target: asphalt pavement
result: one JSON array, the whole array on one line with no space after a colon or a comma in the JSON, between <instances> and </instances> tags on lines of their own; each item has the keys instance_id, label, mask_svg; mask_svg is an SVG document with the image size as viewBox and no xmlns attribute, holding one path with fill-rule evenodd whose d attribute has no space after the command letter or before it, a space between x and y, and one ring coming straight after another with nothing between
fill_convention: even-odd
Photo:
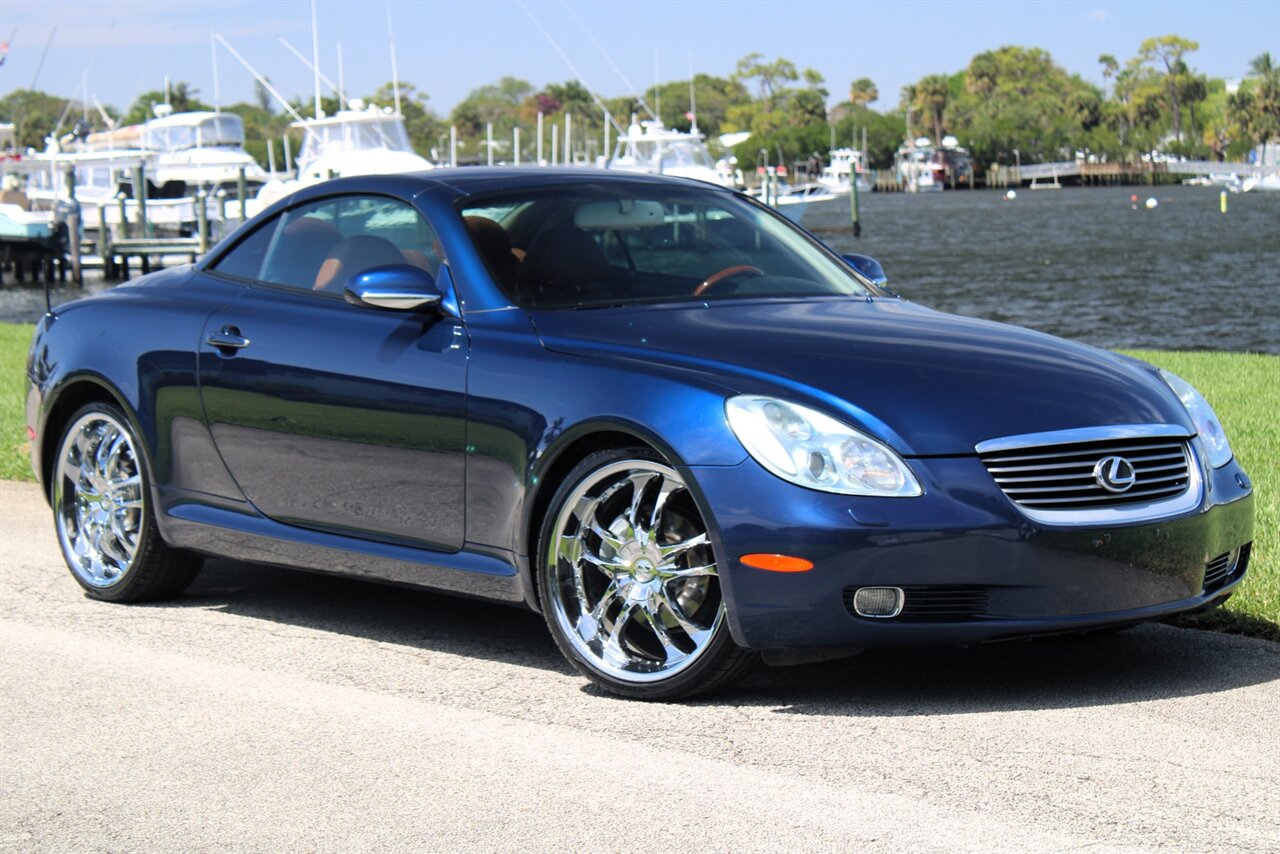
<instances>
[{"instance_id":1,"label":"asphalt pavement","mask_svg":"<svg viewBox=\"0 0 1280 854\"><path fill-rule=\"evenodd\" d=\"M211 561L186 596L170 604L114 606L85 598L58 556L48 509L33 485L0 481L0 851L801 851L862 850L981 851L1152 850L1277 851L1280 840L1280 644L1156 625L1109 637L1051 639L970 649L869 653L852 659L759 672L727 693L683 704L647 704L615 699L593 689L561 659L539 616L504 606L230 561Z\"/></svg>"}]
</instances>

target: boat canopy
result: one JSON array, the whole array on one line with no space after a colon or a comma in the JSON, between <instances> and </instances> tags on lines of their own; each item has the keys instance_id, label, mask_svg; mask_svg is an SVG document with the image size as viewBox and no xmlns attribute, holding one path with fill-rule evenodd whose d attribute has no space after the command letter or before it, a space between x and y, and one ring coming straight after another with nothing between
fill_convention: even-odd
<instances>
[{"instance_id":1,"label":"boat canopy","mask_svg":"<svg viewBox=\"0 0 1280 854\"><path fill-rule=\"evenodd\" d=\"M303 146L298 158L299 164L305 164L321 157L344 152L381 149L409 152L413 151L406 132L401 115L364 112L360 113L342 112L332 118L306 121L294 124L306 128Z\"/></svg>"},{"instance_id":2,"label":"boat canopy","mask_svg":"<svg viewBox=\"0 0 1280 854\"><path fill-rule=\"evenodd\" d=\"M669 130L653 123L647 123L643 129L633 124L628 134L619 138L613 161L619 165L628 164L648 167L649 171L664 173L679 169L697 167L714 170L714 166L701 135Z\"/></svg>"},{"instance_id":3,"label":"boat canopy","mask_svg":"<svg viewBox=\"0 0 1280 854\"><path fill-rule=\"evenodd\" d=\"M186 113L151 121L145 126L144 147L152 150L171 151L193 148L224 146L242 147L245 139L243 122L240 116L228 113Z\"/></svg>"}]
</instances>

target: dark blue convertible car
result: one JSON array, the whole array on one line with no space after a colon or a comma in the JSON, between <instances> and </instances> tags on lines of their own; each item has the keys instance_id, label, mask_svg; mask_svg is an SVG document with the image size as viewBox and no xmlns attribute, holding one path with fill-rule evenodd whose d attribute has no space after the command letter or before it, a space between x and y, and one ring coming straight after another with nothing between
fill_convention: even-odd
<instances>
[{"instance_id":1,"label":"dark blue convertible car","mask_svg":"<svg viewBox=\"0 0 1280 854\"><path fill-rule=\"evenodd\" d=\"M337 180L308 188L264 211L193 266L159 272L46 315L30 350L28 412L33 465L51 500L58 539L75 579L95 598L130 602L179 594L210 554L527 604L543 613L558 647L587 677L619 695L667 699L726 685L758 660L791 661L874 647L975 642L1116 627L1217 605L1233 593L1248 565L1254 513L1252 491L1209 404L1183 380L1138 361L1019 328L941 313L896 298L862 258L845 258L743 194L690 181L592 171L478 169Z\"/></svg>"}]
</instances>

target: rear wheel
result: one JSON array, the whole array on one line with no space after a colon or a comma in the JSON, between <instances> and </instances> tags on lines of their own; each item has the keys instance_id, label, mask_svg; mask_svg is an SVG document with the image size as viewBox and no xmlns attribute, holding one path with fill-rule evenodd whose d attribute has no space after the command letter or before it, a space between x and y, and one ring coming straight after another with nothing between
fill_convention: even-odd
<instances>
[{"instance_id":1,"label":"rear wheel","mask_svg":"<svg viewBox=\"0 0 1280 854\"><path fill-rule=\"evenodd\" d=\"M163 598L180 593L196 576L201 562L199 557L169 548L157 534L150 497L150 480L140 446L121 410L109 404L95 401L75 413L62 437L51 473L51 491L56 530L64 559L75 578L93 598L121 602Z\"/></svg>"},{"instance_id":2,"label":"rear wheel","mask_svg":"<svg viewBox=\"0 0 1280 854\"><path fill-rule=\"evenodd\" d=\"M609 692L642 699L673 699L723 687L746 673L758 657L734 644L729 634L718 563L706 525L679 473L646 448L601 451L583 459L558 489L544 522L540 542L540 595L544 614L559 648L582 673Z\"/></svg>"}]
</instances>

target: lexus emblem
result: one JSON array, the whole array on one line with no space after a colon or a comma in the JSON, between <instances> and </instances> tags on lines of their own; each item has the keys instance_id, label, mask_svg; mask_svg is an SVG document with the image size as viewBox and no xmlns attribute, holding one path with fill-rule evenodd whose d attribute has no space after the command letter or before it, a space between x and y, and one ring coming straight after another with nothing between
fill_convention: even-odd
<instances>
[{"instance_id":1,"label":"lexus emblem","mask_svg":"<svg viewBox=\"0 0 1280 854\"><path fill-rule=\"evenodd\" d=\"M1098 461L1094 467L1093 472L1097 484L1107 491L1113 493L1122 493L1130 489L1136 483L1136 472L1132 463L1123 457L1117 456L1108 456Z\"/></svg>"}]
</instances>

